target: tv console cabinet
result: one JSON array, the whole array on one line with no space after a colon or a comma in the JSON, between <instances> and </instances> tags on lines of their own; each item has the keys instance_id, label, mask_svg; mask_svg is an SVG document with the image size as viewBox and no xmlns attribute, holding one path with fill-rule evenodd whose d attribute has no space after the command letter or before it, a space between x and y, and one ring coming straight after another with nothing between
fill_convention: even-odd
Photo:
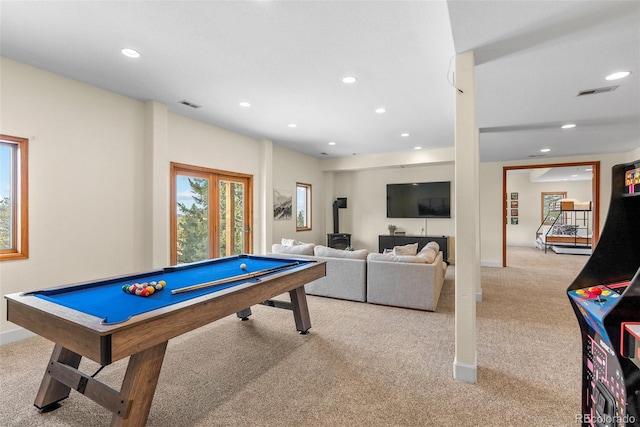
<instances>
[{"instance_id":1,"label":"tv console cabinet","mask_svg":"<svg viewBox=\"0 0 640 427\"><path fill-rule=\"evenodd\" d=\"M434 241L438 243L443 254L443 260L448 261L448 236L420 236L398 235L379 235L379 252L383 253L385 249L393 249L394 246L401 246L414 243L418 243L418 252L429 242Z\"/></svg>"}]
</instances>

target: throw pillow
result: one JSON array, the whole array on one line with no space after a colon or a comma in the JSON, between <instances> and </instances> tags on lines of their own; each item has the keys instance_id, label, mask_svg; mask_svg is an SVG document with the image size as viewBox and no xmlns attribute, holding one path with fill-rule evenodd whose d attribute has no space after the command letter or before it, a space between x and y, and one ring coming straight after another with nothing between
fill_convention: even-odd
<instances>
[{"instance_id":1,"label":"throw pillow","mask_svg":"<svg viewBox=\"0 0 640 427\"><path fill-rule=\"evenodd\" d=\"M302 245L306 244L306 243L298 241L294 239L289 239L283 238L281 242L282 245L287 246L293 246Z\"/></svg>"},{"instance_id":2,"label":"throw pillow","mask_svg":"<svg viewBox=\"0 0 640 427\"><path fill-rule=\"evenodd\" d=\"M392 253L395 255L407 255L414 256L418 253L417 252L418 243L411 243L413 244L409 244L402 246L395 246L393 249Z\"/></svg>"}]
</instances>

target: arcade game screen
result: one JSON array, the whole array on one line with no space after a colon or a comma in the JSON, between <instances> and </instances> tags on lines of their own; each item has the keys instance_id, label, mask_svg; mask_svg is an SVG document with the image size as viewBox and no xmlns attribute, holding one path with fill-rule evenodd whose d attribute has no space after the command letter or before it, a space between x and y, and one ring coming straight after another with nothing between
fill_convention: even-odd
<instances>
[{"instance_id":1,"label":"arcade game screen","mask_svg":"<svg viewBox=\"0 0 640 427\"><path fill-rule=\"evenodd\" d=\"M640 167L636 167L639 165L635 164L628 167L630 168L625 171L625 186L623 191L623 195L640 195Z\"/></svg>"}]
</instances>

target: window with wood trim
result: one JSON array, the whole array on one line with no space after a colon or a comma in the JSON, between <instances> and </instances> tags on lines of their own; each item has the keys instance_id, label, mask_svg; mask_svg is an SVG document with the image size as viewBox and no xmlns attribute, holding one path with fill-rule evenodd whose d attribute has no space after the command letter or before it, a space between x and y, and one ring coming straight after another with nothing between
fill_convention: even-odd
<instances>
[{"instance_id":1,"label":"window with wood trim","mask_svg":"<svg viewBox=\"0 0 640 427\"><path fill-rule=\"evenodd\" d=\"M312 188L311 184L300 183L296 183L296 231L302 231L311 230L311 194Z\"/></svg>"},{"instance_id":2,"label":"window with wood trim","mask_svg":"<svg viewBox=\"0 0 640 427\"><path fill-rule=\"evenodd\" d=\"M6 135L0 135L0 261L28 258L28 139Z\"/></svg>"},{"instance_id":3,"label":"window with wood trim","mask_svg":"<svg viewBox=\"0 0 640 427\"><path fill-rule=\"evenodd\" d=\"M171 261L172 265L220 257L252 252L252 176L248 175L176 163L171 163Z\"/></svg>"}]
</instances>

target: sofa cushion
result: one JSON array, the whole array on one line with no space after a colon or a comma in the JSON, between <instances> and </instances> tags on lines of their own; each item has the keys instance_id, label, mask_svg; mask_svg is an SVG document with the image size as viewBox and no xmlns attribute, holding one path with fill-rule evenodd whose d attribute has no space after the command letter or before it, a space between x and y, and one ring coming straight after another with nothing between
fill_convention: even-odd
<instances>
[{"instance_id":1,"label":"sofa cushion","mask_svg":"<svg viewBox=\"0 0 640 427\"><path fill-rule=\"evenodd\" d=\"M376 261L395 262L416 263L425 264L425 258L412 255L395 255L392 253L383 254L377 253L370 253L367 257L367 261Z\"/></svg>"},{"instance_id":2,"label":"sofa cushion","mask_svg":"<svg viewBox=\"0 0 640 427\"><path fill-rule=\"evenodd\" d=\"M369 252L365 249L351 251L341 250L320 245L316 245L314 248L314 255L320 257L338 258L351 259L358 259L365 260Z\"/></svg>"},{"instance_id":3,"label":"sofa cushion","mask_svg":"<svg viewBox=\"0 0 640 427\"><path fill-rule=\"evenodd\" d=\"M402 246L395 246L393 249L392 253L395 255L410 255L415 256L417 253L418 243L412 243Z\"/></svg>"},{"instance_id":4,"label":"sofa cushion","mask_svg":"<svg viewBox=\"0 0 640 427\"><path fill-rule=\"evenodd\" d=\"M291 246L287 246L280 244L272 244L272 252L275 253L293 254L300 255L314 255L314 250L315 244L311 243L306 244L302 244Z\"/></svg>"}]
</instances>

